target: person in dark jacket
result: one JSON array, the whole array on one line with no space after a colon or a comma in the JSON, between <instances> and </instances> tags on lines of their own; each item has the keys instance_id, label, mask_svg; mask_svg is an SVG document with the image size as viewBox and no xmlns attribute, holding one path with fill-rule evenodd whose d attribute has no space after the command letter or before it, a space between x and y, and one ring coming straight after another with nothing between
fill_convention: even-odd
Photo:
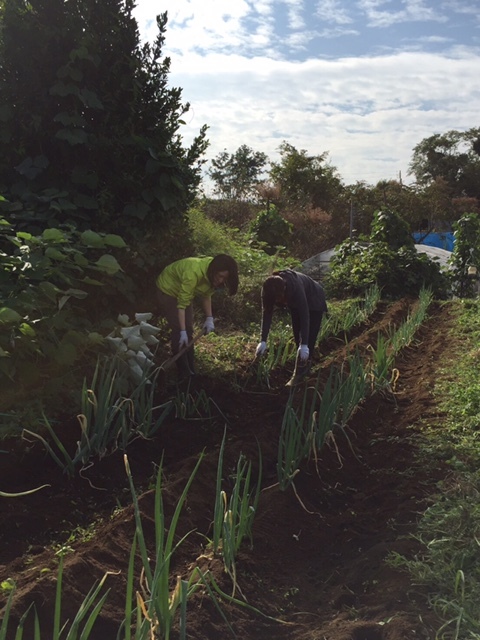
<instances>
[{"instance_id":1,"label":"person in dark jacket","mask_svg":"<svg viewBox=\"0 0 480 640\"><path fill-rule=\"evenodd\" d=\"M320 284L305 274L288 269L276 271L264 281L262 288L262 307L261 340L256 349L256 356L262 355L266 351L267 345L267 340L271 325L274 307L279 306L287 307L290 312L294 337L298 350L296 372L293 377L298 377L307 373L310 367L310 357L313 353L324 313L328 311L324 290Z\"/></svg>"}]
</instances>

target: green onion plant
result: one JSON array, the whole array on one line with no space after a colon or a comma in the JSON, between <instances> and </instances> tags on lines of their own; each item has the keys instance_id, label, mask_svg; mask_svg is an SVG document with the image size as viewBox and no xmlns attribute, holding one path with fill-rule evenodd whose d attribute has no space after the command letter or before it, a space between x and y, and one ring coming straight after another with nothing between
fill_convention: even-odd
<instances>
[{"instance_id":1,"label":"green onion plant","mask_svg":"<svg viewBox=\"0 0 480 640\"><path fill-rule=\"evenodd\" d=\"M175 542L177 526L188 492L204 455L201 454L177 502L174 513L169 523L166 522L162 496L162 463L158 469L155 488L154 524L155 532L154 551L152 557L148 549L141 517L138 499L128 461L128 456L124 455L124 460L134 506L136 533L129 564L127 594L131 596L133 592L135 547L138 547L144 579L136 593L136 629L135 640L146 640L152 638L159 638L163 640L169 640L178 607L182 613L181 629L186 630L186 604L189 597L198 589L201 584L194 572L187 581L178 576L174 589L170 592L170 569L174 553L188 537L188 533ZM132 603L127 601L125 622L123 626L126 640L131 640L130 631L133 615Z\"/></svg>"},{"instance_id":2,"label":"green onion plant","mask_svg":"<svg viewBox=\"0 0 480 640\"><path fill-rule=\"evenodd\" d=\"M84 466L94 457L101 458L120 447L124 451L132 440L137 437L149 438L155 435L175 407L174 400L169 400L159 405L155 405L155 396L156 382L159 369L146 376L130 391L130 396L124 395L126 379L116 365L115 358L106 361L98 359L90 386L84 379L81 395L81 408L77 418L80 429L80 436L75 453L68 452L47 417L43 414L43 424L51 440L51 444L40 434L24 429L23 434L41 440L52 459L72 478L79 466Z\"/></svg>"},{"instance_id":3,"label":"green onion plant","mask_svg":"<svg viewBox=\"0 0 480 640\"><path fill-rule=\"evenodd\" d=\"M244 539L249 538L251 546L253 543L252 530L254 519L257 509L261 485L261 456L259 450L259 472L255 490L251 488L252 482L252 466L241 453L237 462L234 485L229 499L226 492L222 488L223 459L225 444L225 432L220 449L217 471L216 492L213 527L212 549L214 554L221 554L226 572L230 575L233 583L233 596L237 588L236 571L236 556Z\"/></svg>"}]
</instances>

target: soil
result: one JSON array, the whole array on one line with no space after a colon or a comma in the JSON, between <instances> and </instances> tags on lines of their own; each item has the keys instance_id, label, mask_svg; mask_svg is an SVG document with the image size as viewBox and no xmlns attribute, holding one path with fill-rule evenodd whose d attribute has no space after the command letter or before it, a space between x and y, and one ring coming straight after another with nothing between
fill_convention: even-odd
<instances>
[{"instance_id":1,"label":"soil","mask_svg":"<svg viewBox=\"0 0 480 640\"><path fill-rule=\"evenodd\" d=\"M423 429L429 421L439 423L441 416L432 393L436 375L436 363L445 357L445 338L453 321L448 305L434 305L414 341L395 361L400 374L393 393L376 393L362 402L345 431L336 433L313 459L302 465L291 486L282 492L277 485L276 463L280 426L290 391L284 386L292 373L291 368L278 366L271 374L269 387L262 386L251 372L252 349L239 364L234 378L215 379L200 372L191 396L211 399L210 412L192 419L172 418L152 440L137 439L126 449L146 530L152 546L155 471L163 458L163 500L167 523L201 453L203 458L189 490L175 537L189 534L172 559L172 576L188 577L196 564L212 572L222 589L231 595L233 585L219 558L213 558L205 546L212 522L219 449L225 432L224 489L229 493L240 452L250 461L256 478L261 450L262 471L260 500L253 528L253 545L244 543L237 558L237 595L261 613L221 599L221 609L237 638L288 640L431 640L442 623L428 605L428 593L405 572L386 563L387 556L398 553L410 559L423 550L413 535L420 514L426 509L447 471L441 461L425 457ZM58 561L55 552L61 544L72 549L64 558L62 620L72 620L89 589L108 572L105 587L111 589L90 637L96 640L115 640L124 616L127 566L135 529L132 502L122 451L111 452L71 479L62 472L39 442L16 439L1 441L0 489L11 493L46 484L50 485L30 496L1 499L0 581L11 578L17 586L6 640L13 639L17 621L34 601L44 638L51 637ZM330 338L319 345L309 383L344 361L348 349L366 350L381 331L385 333L405 319L413 303L405 300L380 306L375 315L345 338ZM205 590L198 590L188 602L187 631L188 639L217 640L234 636ZM73 447L78 436L78 422L70 418L55 427L65 446ZM34 638L30 613L26 620L24 639ZM301 399L305 384L291 392ZM6 605L6 593L0 594L0 609ZM168 382L158 395L167 393Z\"/></svg>"}]
</instances>

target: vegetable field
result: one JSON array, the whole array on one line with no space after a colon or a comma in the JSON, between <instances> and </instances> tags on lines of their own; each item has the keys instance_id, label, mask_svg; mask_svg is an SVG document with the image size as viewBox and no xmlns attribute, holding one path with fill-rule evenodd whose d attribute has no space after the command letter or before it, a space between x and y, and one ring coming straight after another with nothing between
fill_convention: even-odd
<instances>
[{"instance_id":1,"label":"vegetable field","mask_svg":"<svg viewBox=\"0 0 480 640\"><path fill-rule=\"evenodd\" d=\"M27 640L35 640L35 616L43 638L50 640L68 619L63 638L92 587L105 579L89 611L106 595L87 639L104 640L147 637L197 640L238 639L317 640L382 640L433 639L441 622L428 605L425 591L404 571L385 561L392 553L414 558L421 544L410 535L447 470L441 460L418 455L423 428L439 416L432 391L452 320L449 306L432 302L413 338L402 341L382 378L386 343L393 344L394 333L415 311L418 301L404 299L393 303L379 303L374 312L343 335L324 334L308 380L292 390L284 386L292 374L292 364L280 361L270 370L266 386L257 365L252 365L254 345L244 351L231 378L221 380L202 373L151 439L133 438L124 452L121 447L68 476L37 438L6 440L0 446L0 490L13 494L48 484L36 493L15 498L1 497L0 604L5 618L10 583L16 587L10 602L8 629L0 631L1 640L13 640L20 620ZM309 440L309 424L318 418L330 373L354 374L355 357L368 364L361 377L366 382L356 404L342 405L321 441ZM160 522L164 522L165 544L172 543L164 558L171 597L165 600L166 609L179 602L171 631L160 631L164 623L147 610ZM297 418L307 404L302 455L291 455L286 408ZM80 435L78 418L71 416L55 429L66 449L73 452ZM237 538L235 493L245 505L243 539ZM137 618L150 619L157 635L136 635ZM62 592L60 606L58 593L59 557L62 564ZM158 387L159 398L168 391ZM144 569L150 563L152 576ZM168 387L168 379L157 381Z\"/></svg>"}]
</instances>

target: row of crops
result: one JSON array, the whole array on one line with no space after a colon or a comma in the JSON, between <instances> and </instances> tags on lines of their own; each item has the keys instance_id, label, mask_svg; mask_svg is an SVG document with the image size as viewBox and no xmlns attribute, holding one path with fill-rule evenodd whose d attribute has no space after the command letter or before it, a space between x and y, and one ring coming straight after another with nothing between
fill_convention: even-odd
<instances>
[{"instance_id":1,"label":"row of crops","mask_svg":"<svg viewBox=\"0 0 480 640\"><path fill-rule=\"evenodd\" d=\"M133 387L129 369L118 349L116 355L98 360L92 379L83 383L80 402L80 411L77 417L79 425L79 439L75 453L69 452L56 433L55 425L44 413L42 423L50 439L25 428L23 434L27 439L40 440L53 460L70 478L93 459L101 459L116 450L126 451L129 444L138 437L153 438L167 422L173 418L188 419L194 417L210 420L220 415L224 418L218 406L202 390L194 394L186 390L177 389L176 393L158 405L158 391L163 375L162 369L147 370L135 380ZM380 291L375 285L367 293L364 300L356 300L340 313L332 313L323 320L319 340L344 334L367 320L375 310L380 299ZM266 356L259 361L256 371L256 383L269 385L269 373L277 367L286 365L294 356L295 346L290 336L284 335L269 348Z\"/></svg>"},{"instance_id":2,"label":"row of crops","mask_svg":"<svg viewBox=\"0 0 480 640\"><path fill-rule=\"evenodd\" d=\"M177 528L186 499L204 456L200 456L167 524L162 497L163 477L161 465L156 475L154 517L154 549L148 543L134 481L126 452L124 458L134 508L136 529L129 557L124 621L117 633L118 640L144 640L154 637L169 640L174 625L178 622L181 640L187 637L187 604L192 595L200 590L211 598L227 625L228 621L222 611L222 602L227 601L265 615L243 600L237 580L237 557L241 546L247 542L253 544L253 526L262 489L262 464L260 450L258 472L253 474L251 462L242 454L238 457L233 485L227 493L224 489L223 461L225 450L225 435L219 450L215 499L212 509L212 526L206 535L202 557L220 558L231 581L231 591L222 590L211 571L196 562L188 576L178 577L172 588L171 564L175 553L185 542L187 535L177 540ZM430 291L422 290L418 301L404 322L386 335L379 334L365 352L353 348L341 363L319 371L316 378L302 387L291 390L281 419L276 470L278 491L296 490L295 479L306 462L317 458L326 441L335 441L340 433L347 437L345 429L358 407L376 393L393 393L398 374L394 361L402 349L411 344L419 327L425 319L432 297ZM72 476L94 457L103 457L117 448L127 451L128 445L135 437L150 438L158 434L168 418L198 416L224 418L219 408L205 393L179 393L161 405L155 405L155 372L141 381L127 397L114 360L99 364L90 385L84 384L82 413L79 417L80 438L75 453L68 452L45 416L44 420L51 439L29 432L25 436L41 439L49 454L68 476ZM79 607L76 617L65 627L61 625L62 601L62 579L66 549L60 549L56 598L53 614L53 640L87 640L108 598L107 575L93 587ZM363 302L353 306L350 314L343 314L345 325L329 317L322 328L322 338L333 335L364 321L374 312L379 299L378 291L373 291ZM271 345L267 358L258 366L263 374L286 358L286 344ZM36 640L42 637L37 612L33 603L18 623L15 639L22 640L25 623L33 617ZM13 584L0 627L0 640L6 640L10 614L16 588ZM141 563L141 585L137 585L138 558Z\"/></svg>"}]
</instances>

